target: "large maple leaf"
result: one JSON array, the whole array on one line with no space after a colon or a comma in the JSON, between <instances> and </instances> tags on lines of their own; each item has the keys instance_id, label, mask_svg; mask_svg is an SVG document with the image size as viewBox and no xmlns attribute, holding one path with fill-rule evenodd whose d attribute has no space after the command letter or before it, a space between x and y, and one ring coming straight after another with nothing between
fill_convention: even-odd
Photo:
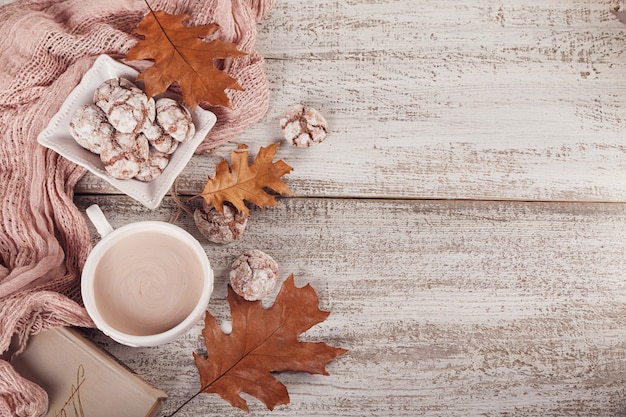
<instances>
[{"instance_id":1,"label":"large maple leaf","mask_svg":"<svg viewBox=\"0 0 626 417\"><path fill-rule=\"evenodd\" d=\"M144 18L135 30L136 33L143 36L134 47L127 52L126 60L153 60L154 64L138 75L138 80L144 80L146 93L151 97L167 90L174 82L178 82L181 89L184 102L192 108L204 101L211 105L230 106L230 101L224 89L244 90L237 81L225 72L218 69L214 60L247 55L237 49L237 45L216 39L207 42L203 39L215 33L220 28L215 23L190 27L183 24L190 19L188 15L171 15L164 12L151 10Z\"/></svg>"},{"instance_id":2,"label":"large maple leaf","mask_svg":"<svg viewBox=\"0 0 626 417\"><path fill-rule=\"evenodd\" d=\"M203 331L208 357L204 358L194 353L194 360L199 371L202 387L200 392L218 394L235 407L248 411L247 402L239 395L243 392L258 398L271 410L277 405L286 404L290 401L287 388L271 374L272 372L291 371L327 375L325 365L348 350L329 346L322 342L299 342L298 335L315 325L324 321L330 313L319 309L319 301L314 289L310 285L300 288L295 287L294 278L291 274L285 281L272 307L266 310L259 301L250 302L237 295L229 285L228 296L232 319L232 331L229 336L223 332L212 315L207 312Z\"/></svg>"},{"instance_id":3,"label":"large maple leaf","mask_svg":"<svg viewBox=\"0 0 626 417\"><path fill-rule=\"evenodd\" d=\"M281 176L292 171L291 167L281 160L273 162L277 147L281 142L276 142L266 147L262 147L251 166L248 162L247 145L239 145L237 150L231 153L231 168L226 160L222 160L216 167L215 175L207 181L203 191L199 196L203 197L207 204L212 205L222 213L225 201L232 203L238 211L249 213L244 201L248 201L262 208L277 205L276 197L264 189L268 188L280 194L293 195L288 186L281 180Z\"/></svg>"}]
</instances>

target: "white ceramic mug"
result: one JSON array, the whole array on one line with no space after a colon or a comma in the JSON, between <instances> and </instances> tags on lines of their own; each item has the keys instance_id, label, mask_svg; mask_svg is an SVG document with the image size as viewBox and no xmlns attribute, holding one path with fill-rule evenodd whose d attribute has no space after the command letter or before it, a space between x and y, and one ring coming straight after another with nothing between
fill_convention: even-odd
<instances>
[{"instance_id":1,"label":"white ceramic mug","mask_svg":"<svg viewBox=\"0 0 626 417\"><path fill-rule=\"evenodd\" d=\"M169 342L190 330L204 316L213 288L213 273L204 249L194 237L181 228L169 223L157 221L141 221L113 229L98 206L93 204L85 211L102 238L89 255L83 268L81 286L84 305L97 327L114 340L129 346L153 346Z\"/></svg>"}]
</instances>

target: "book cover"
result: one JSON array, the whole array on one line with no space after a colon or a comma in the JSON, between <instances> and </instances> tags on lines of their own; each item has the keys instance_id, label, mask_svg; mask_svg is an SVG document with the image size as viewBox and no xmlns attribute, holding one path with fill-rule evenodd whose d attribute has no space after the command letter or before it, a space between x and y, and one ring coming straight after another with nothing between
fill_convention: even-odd
<instances>
[{"instance_id":1,"label":"book cover","mask_svg":"<svg viewBox=\"0 0 626 417\"><path fill-rule=\"evenodd\" d=\"M166 397L165 393L149 384L120 363L107 352L92 342L77 330L69 328L59 328L41 332L31 337L25 350L11 362L15 369L24 377L36 383L47 391L49 398L49 408L46 417L105 417L116 416L139 417L154 417Z\"/></svg>"}]
</instances>

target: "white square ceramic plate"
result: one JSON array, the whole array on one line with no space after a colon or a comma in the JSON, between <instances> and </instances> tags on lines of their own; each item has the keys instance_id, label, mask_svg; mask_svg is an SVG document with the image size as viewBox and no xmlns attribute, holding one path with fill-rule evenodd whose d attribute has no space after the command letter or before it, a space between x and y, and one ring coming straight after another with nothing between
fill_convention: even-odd
<instances>
[{"instance_id":1,"label":"white square ceramic plate","mask_svg":"<svg viewBox=\"0 0 626 417\"><path fill-rule=\"evenodd\" d=\"M137 71L117 61L106 55L101 55L96 60L93 65L84 75L81 81L72 91L47 126L38 137L38 143L55 151L72 162L84 167L97 176L104 179L121 191L140 202L150 209L156 209L176 178L183 170L193 155L196 149L216 122L216 117L213 113L197 107L191 111L196 130L195 136L186 142L180 144L176 150L171 156L170 161L163 173L150 182L143 182L135 179L121 180L114 178L107 174L99 156L81 147L72 137L69 132L69 123L76 110L84 104L93 103L93 94L96 88L103 82L111 78L122 77L134 81L137 75Z\"/></svg>"}]
</instances>

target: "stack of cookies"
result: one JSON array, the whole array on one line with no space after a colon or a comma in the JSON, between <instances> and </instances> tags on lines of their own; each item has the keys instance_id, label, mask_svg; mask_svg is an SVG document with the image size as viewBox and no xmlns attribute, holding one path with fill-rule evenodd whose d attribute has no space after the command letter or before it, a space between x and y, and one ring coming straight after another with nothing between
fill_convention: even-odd
<instances>
[{"instance_id":1,"label":"stack of cookies","mask_svg":"<svg viewBox=\"0 0 626 417\"><path fill-rule=\"evenodd\" d=\"M70 135L83 147L100 156L107 173L117 179L136 179L142 181L150 181L160 175L168 164L170 156L177 148L179 143L184 143L195 135L195 127L189 110L174 99L165 97L155 100L149 97L132 82L124 78L113 78L102 83L95 91L92 103L81 106L74 114L69 124Z\"/></svg>"}]
</instances>

